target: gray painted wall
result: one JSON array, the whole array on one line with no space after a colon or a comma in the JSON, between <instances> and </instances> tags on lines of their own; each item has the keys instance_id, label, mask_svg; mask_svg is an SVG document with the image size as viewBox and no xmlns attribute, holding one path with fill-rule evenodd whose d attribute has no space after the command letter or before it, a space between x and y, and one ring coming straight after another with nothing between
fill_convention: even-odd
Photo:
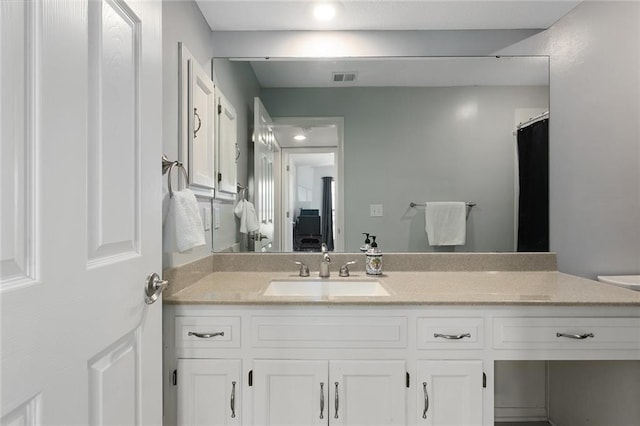
<instances>
[{"instance_id":1,"label":"gray painted wall","mask_svg":"<svg viewBox=\"0 0 640 426\"><path fill-rule=\"evenodd\" d=\"M163 78L163 151L169 159L178 159L178 89L179 85L178 74L179 65L178 58L178 42L183 42L198 61L206 69L212 55L211 42L211 31L195 2L170 1L163 3L162 23L163 27L163 66L162 70ZM207 245L181 253L163 253L163 269L191 262L210 254L211 248L211 234L206 232ZM199 199L200 209L211 209L211 204L209 199ZM177 181L173 181L173 187L177 188ZM166 187L166 176L162 182Z\"/></svg>"},{"instance_id":2,"label":"gray painted wall","mask_svg":"<svg viewBox=\"0 0 640 426\"><path fill-rule=\"evenodd\" d=\"M601 275L640 273L640 2L592 2L584 2L547 31L499 52L503 54L517 53L536 53L550 55L551 118L550 123L550 247L557 253L560 271L591 278Z\"/></svg>"},{"instance_id":3,"label":"gray painted wall","mask_svg":"<svg viewBox=\"0 0 640 426\"><path fill-rule=\"evenodd\" d=\"M468 217L467 245L456 247L456 251L513 251L514 181L514 115L517 108L545 108L548 104L548 89L544 87L457 87L453 88L351 88L329 89L263 89L260 96L272 116L344 116L345 210L345 251L357 251L362 242L362 231L377 235L382 251L435 251L428 243L425 228L424 208L409 209L409 201L475 201L477 205ZM384 217L370 217L370 204L383 204Z\"/></svg>"}]
</instances>

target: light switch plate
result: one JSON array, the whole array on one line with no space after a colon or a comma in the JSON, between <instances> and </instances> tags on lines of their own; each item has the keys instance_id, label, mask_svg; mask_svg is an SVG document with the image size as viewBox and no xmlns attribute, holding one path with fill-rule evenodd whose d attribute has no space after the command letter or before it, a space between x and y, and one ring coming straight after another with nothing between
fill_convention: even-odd
<instances>
[{"instance_id":1,"label":"light switch plate","mask_svg":"<svg viewBox=\"0 0 640 426\"><path fill-rule=\"evenodd\" d=\"M211 229L211 222L212 220L211 215L211 211L210 207L203 207L203 214L204 230L207 231Z\"/></svg>"},{"instance_id":2,"label":"light switch plate","mask_svg":"<svg viewBox=\"0 0 640 426\"><path fill-rule=\"evenodd\" d=\"M373 217L379 217L383 216L383 205L381 204L371 204L370 207L370 216Z\"/></svg>"},{"instance_id":3,"label":"light switch plate","mask_svg":"<svg viewBox=\"0 0 640 426\"><path fill-rule=\"evenodd\" d=\"M214 220L213 218L214 224L214 229L219 229L221 225L220 222L221 222L220 217L220 208L216 207L214 209Z\"/></svg>"}]
</instances>

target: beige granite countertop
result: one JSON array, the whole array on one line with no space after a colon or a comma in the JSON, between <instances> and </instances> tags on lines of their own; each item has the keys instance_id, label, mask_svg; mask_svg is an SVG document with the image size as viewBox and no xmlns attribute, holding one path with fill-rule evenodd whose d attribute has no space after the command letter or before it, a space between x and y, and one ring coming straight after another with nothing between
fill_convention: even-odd
<instances>
[{"instance_id":1,"label":"beige granite countertop","mask_svg":"<svg viewBox=\"0 0 640 426\"><path fill-rule=\"evenodd\" d=\"M327 297L323 298L262 296L271 280L317 280L317 277L299 278L296 273L275 271L271 272L242 271L238 272L213 272L165 298L164 304L217 304L250 305L297 304L354 305L520 305L552 305L575 306L603 305L614 306L640 306L640 293L630 290L554 271L459 271L451 272L429 271L391 271L379 277L369 277L362 273L354 273L346 280L378 280L391 295L384 297ZM327 280L345 280L335 275Z\"/></svg>"}]
</instances>

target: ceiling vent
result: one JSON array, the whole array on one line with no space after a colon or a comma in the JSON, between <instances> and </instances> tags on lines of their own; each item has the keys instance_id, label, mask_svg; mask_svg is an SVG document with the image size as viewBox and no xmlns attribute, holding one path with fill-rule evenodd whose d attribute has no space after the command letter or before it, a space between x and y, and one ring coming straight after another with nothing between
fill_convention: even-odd
<instances>
[{"instance_id":1,"label":"ceiling vent","mask_svg":"<svg viewBox=\"0 0 640 426\"><path fill-rule=\"evenodd\" d=\"M337 83L351 83L356 81L357 76L357 72L333 72L332 75L332 82Z\"/></svg>"}]
</instances>

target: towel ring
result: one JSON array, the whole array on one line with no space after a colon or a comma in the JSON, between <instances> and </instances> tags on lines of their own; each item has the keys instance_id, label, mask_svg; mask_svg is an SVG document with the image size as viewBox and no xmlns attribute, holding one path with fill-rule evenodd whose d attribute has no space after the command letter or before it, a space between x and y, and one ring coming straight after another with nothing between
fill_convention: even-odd
<instances>
[{"instance_id":1,"label":"towel ring","mask_svg":"<svg viewBox=\"0 0 640 426\"><path fill-rule=\"evenodd\" d=\"M184 166L181 162L177 161L170 161L164 154L162 157L162 173L168 175L168 190L170 198L174 197L173 196L171 173L172 169L176 166L181 169L185 179L185 184L187 188L189 185L189 179L188 174Z\"/></svg>"}]
</instances>

